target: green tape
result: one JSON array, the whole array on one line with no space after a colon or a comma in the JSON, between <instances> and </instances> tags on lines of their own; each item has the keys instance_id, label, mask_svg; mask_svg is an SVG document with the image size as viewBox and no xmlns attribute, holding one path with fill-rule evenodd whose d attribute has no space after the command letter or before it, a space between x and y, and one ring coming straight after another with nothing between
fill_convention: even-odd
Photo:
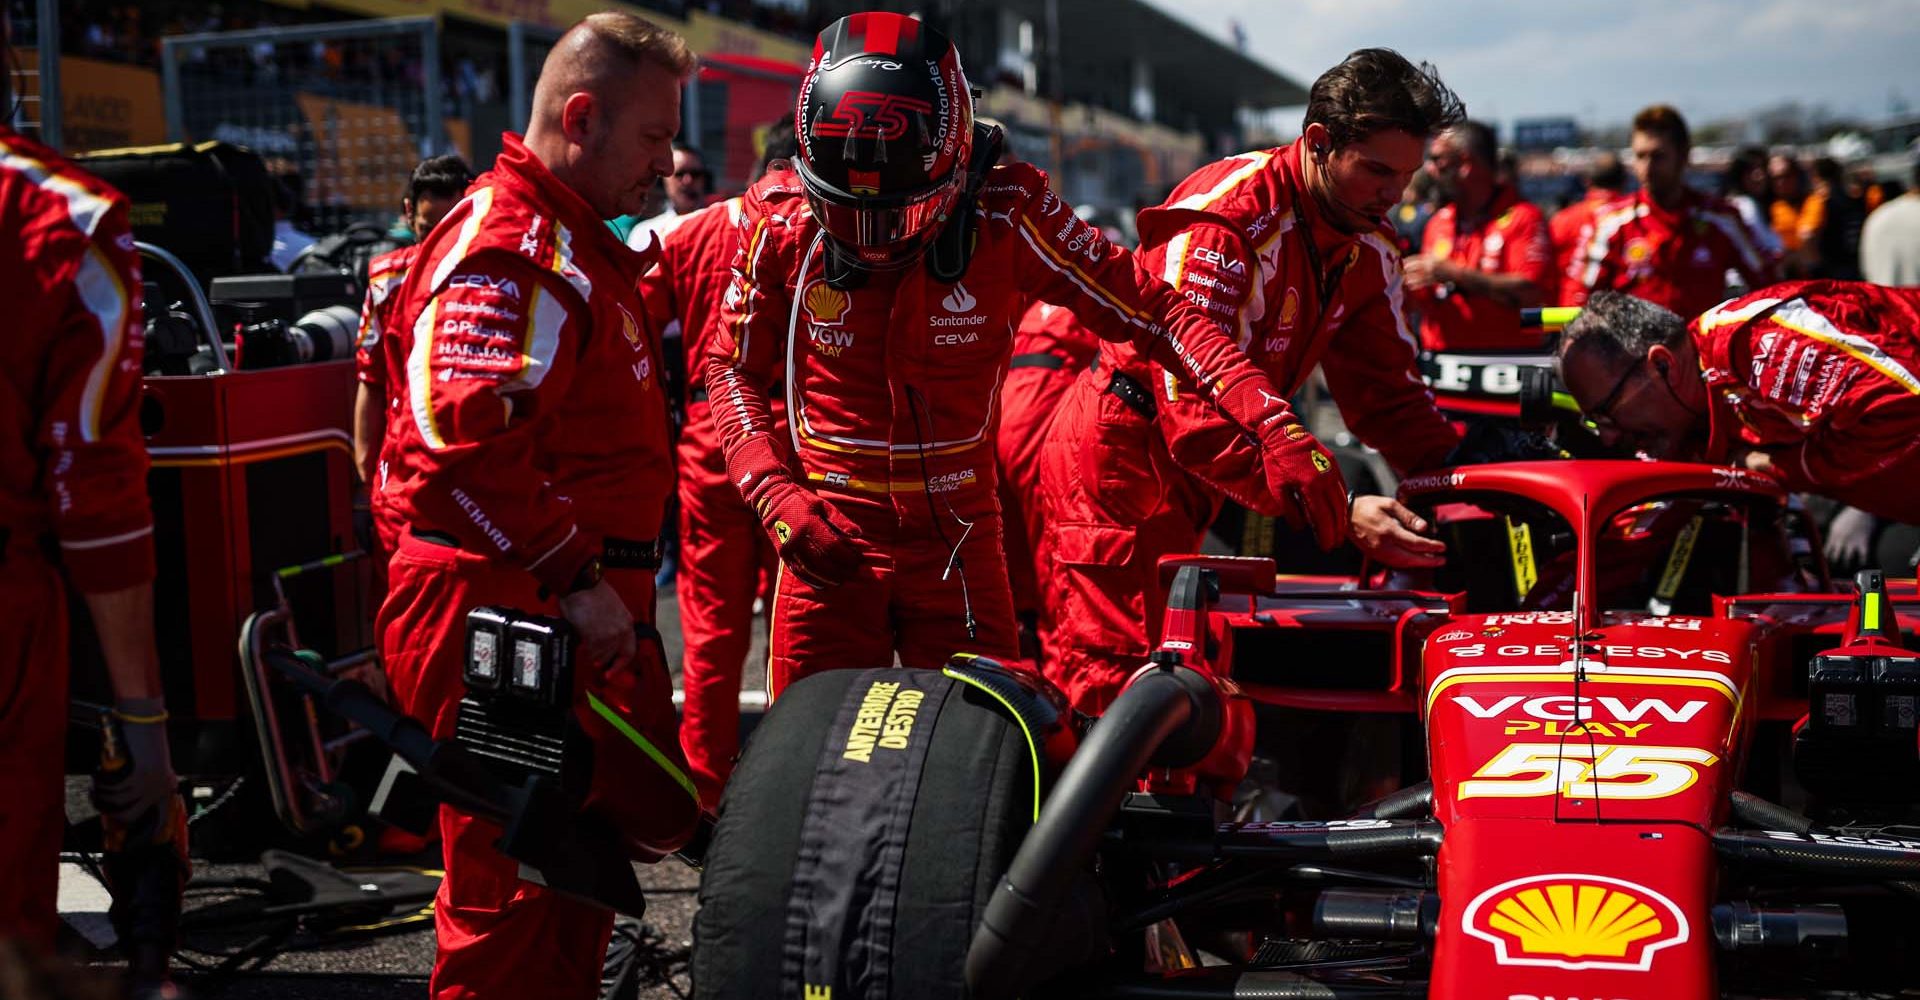
<instances>
[{"instance_id":1,"label":"green tape","mask_svg":"<svg viewBox=\"0 0 1920 1000\"><path fill-rule=\"evenodd\" d=\"M1544 307L1539 310L1540 322L1543 327L1563 327L1574 321L1582 311L1580 307Z\"/></svg>"},{"instance_id":2,"label":"green tape","mask_svg":"<svg viewBox=\"0 0 1920 1000\"><path fill-rule=\"evenodd\" d=\"M1869 632L1879 631L1881 626L1880 593L1870 591L1865 596L1862 629Z\"/></svg>"},{"instance_id":3,"label":"green tape","mask_svg":"<svg viewBox=\"0 0 1920 1000\"><path fill-rule=\"evenodd\" d=\"M1039 817L1041 801L1041 780L1040 757L1034 738L1024 718L1004 697L972 678L956 672L950 666L942 668L942 673L950 678L973 687L998 701L1008 712L1020 727L1028 745L1033 769L1033 796L1032 817L1036 824Z\"/></svg>"},{"instance_id":4,"label":"green tape","mask_svg":"<svg viewBox=\"0 0 1920 1000\"><path fill-rule=\"evenodd\" d=\"M698 805L698 793L696 787L687 775L613 709L589 691L586 697L591 708L614 728L630 740L675 780Z\"/></svg>"},{"instance_id":5,"label":"green tape","mask_svg":"<svg viewBox=\"0 0 1920 1000\"><path fill-rule=\"evenodd\" d=\"M1551 394L1551 401L1553 408L1576 414L1581 412L1577 400L1568 392L1556 391Z\"/></svg>"}]
</instances>

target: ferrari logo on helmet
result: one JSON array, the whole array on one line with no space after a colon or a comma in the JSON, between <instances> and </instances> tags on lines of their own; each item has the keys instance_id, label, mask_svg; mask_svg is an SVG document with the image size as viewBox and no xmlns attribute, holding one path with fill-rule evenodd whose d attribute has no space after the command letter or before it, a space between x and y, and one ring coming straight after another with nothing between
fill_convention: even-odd
<instances>
[{"instance_id":1,"label":"ferrari logo on helmet","mask_svg":"<svg viewBox=\"0 0 1920 1000\"><path fill-rule=\"evenodd\" d=\"M1552 874L1519 879L1497 885L1476 897L1465 909L1461 924L1467 934L1493 944L1498 965L1535 966L1572 970L1599 969L1648 972L1657 952L1690 939L1690 925L1679 907L1662 894L1639 884L1604 876L1577 874Z\"/></svg>"},{"instance_id":2,"label":"ferrari logo on helmet","mask_svg":"<svg viewBox=\"0 0 1920 1000\"><path fill-rule=\"evenodd\" d=\"M810 321L819 326L840 326L851 301L847 293L823 283L811 285L805 295L804 302Z\"/></svg>"},{"instance_id":3,"label":"ferrari logo on helmet","mask_svg":"<svg viewBox=\"0 0 1920 1000\"><path fill-rule=\"evenodd\" d=\"M879 173L855 170L848 170L849 186L852 192L857 195L874 196L880 194L880 182Z\"/></svg>"}]
</instances>

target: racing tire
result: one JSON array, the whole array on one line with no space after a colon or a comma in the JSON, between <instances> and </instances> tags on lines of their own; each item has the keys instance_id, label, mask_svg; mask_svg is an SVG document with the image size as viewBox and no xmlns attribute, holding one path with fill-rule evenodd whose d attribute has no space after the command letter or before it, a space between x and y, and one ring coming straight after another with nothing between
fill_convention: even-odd
<instances>
[{"instance_id":1,"label":"racing tire","mask_svg":"<svg viewBox=\"0 0 1920 1000\"><path fill-rule=\"evenodd\" d=\"M966 953L989 897L1034 819L1039 768L1021 724L992 695L936 670L834 670L801 680L785 690L753 734L723 796L698 898L690 976L696 1000L755 1000L773 996L962 1000ZM908 722L899 707L909 700L921 711ZM881 742L869 745L877 720Z\"/></svg>"}]
</instances>

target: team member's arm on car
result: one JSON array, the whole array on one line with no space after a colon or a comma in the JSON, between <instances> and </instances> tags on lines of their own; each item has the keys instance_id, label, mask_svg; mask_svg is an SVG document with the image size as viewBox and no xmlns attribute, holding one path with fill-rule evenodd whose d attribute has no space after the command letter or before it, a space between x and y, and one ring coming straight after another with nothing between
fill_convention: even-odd
<instances>
[{"instance_id":1,"label":"team member's arm on car","mask_svg":"<svg viewBox=\"0 0 1920 1000\"><path fill-rule=\"evenodd\" d=\"M425 306L416 322L408 363L410 415L426 448L415 460L425 479L414 495L414 503L435 527L452 533L464 548L522 566L562 600L562 610L580 632L584 651L594 661L620 668L636 650L629 612L607 582L591 580L590 563L597 557L602 541L579 528L570 499L558 495L537 461L534 423L563 398L576 374L586 309L576 294L525 259L504 253L482 253L461 261Z\"/></svg>"},{"instance_id":2,"label":"team member's arm on car","mask_svg":"<svg viewBox=\"0 0 1920 1000\"><path fill-rule=\"evenodd\" d=\"M1034 266L1016 268L1031 295L1075 311L1082 321L1105 340L1131 342L1152 360L1201 389L1228 418L1259 440L1267 488L1274 497L1286 498L1312 528L1322 548L1332 548L1347 537L1345 484L1330 454L1302 428L1283 397L1221 327L1216 316L1139 266L1135 256L1107 241L1096 228L1077 218L1045 184L1044 176L1028 167L1025 179L1030 195L1015 214L1018 244L1026 249Z\"/></svg>"},{"instance_id":3,"label":"team member's arm on car","mask_svg":"<svg viewBox=\"0 0 1920 1000\"><path fill-rule=\"evenodd\" d=\"M814 587L833 586L850 580L860 567L862 555L853 541L861 532L829 503L794 480L775 437L768 392L784 354L784 339L792 301L786 283L801 262L788 259L775 247L778 223L750 196L742 223L742 242L735 259L733 279L711 336L705 378L711 410L726 458L729 477L760 518L784 564Z\"/></svg>"}]
</instances>

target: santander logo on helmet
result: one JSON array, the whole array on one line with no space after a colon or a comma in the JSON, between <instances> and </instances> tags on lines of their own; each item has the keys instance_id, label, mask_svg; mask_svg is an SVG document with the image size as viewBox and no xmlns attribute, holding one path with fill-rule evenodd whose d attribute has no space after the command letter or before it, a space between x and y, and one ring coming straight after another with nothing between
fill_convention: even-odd
<instances>
[{"instance_id":1,"label":"santander logo on helmet","mask_svg":"<svg viewBox=\"0 0 1920 1000\"><path fill-rule=\"evenodd\" d=\"M800 89L795 120L801 154L793 161L815 216L835 252L834 258L867 270L884 270L911 265L945 225L967 181L974 131L972 97L955 48L943 34L909 17L884 11L843 16L817 37L813 57Z\"/></svg>"}]
</instances>

